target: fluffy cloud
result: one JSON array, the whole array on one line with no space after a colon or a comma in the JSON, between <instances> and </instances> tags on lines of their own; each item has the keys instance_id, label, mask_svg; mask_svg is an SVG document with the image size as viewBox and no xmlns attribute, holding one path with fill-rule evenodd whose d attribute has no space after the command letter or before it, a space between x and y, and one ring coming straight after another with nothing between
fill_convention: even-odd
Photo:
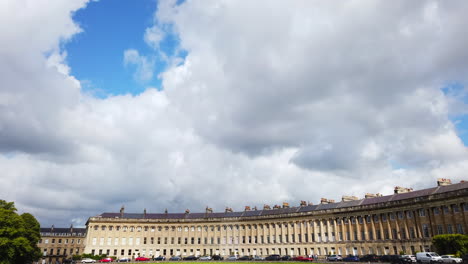
<instances>
[{"instance_id":1,"label":"fluffy cloud","mask_svg":"<svg viewBox=\"0 0 468 264\"><path fill-rule=\"evenodd\" d=\"M161 75L163 90L149 88L138 96L125 95L96 99L80 91L80 82L71 76L65 62L66 53L59 45L81 31L70 17L74 11L85 6L86 2L47 1L48 8L34 8L40 1L6 1L0 4L0 48L0 190L4 199L17 201L18 207L36 214L43 224L84 224L87 217L105 211L116 211L123 204L131 211L182 211L186 208L200 212L207 204L220 211L227 205L239 210L245 205L257 205L308 200L315 203L321 196L338 199L343 194L361 195L365 192L391 192L392 186L402 184L417 188L432 186L438 176L462 180L468 164L466 150L449 118L455 100L460 108L466 107L458 97L443 93L440 87L452 81L466 84L467 52L463 44L467 29L463 23L468 5L463 2L351 1L344 5L335 5L326 1L268 2L211 1L161 2L155 15L156 23L146 30L145 41L156 49L166 35L165 30L173 30L187 55L183 62L172 65ZM123 64L137 65L135 79L143 81L153 78L153 70L150 61L136 50L126 50Z\"/></svg>"},{"instance_id":2,"label":"fluffy cloud","mask_svg":"<svg viewBox=\"0 0 468 264\"><path fill-rule=\"evenodd\" d=\"M124 63L127 67L127 65L136 65L136 70L133 76L135 80L143 83L152 80L153 76L155 61L145 56L139 54L138 50L129 49L124 52Z\"/></svg>"}]
</instances>

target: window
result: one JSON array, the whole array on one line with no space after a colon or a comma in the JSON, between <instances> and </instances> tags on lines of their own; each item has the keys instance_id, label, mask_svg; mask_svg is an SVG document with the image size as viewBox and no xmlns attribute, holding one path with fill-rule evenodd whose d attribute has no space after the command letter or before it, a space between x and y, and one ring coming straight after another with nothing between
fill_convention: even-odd
<instances>
[{"instance_id":1,"label":"window","mask_svg":"<svg viewBox=\"0 0 468 264\"><path fill-rule=\"evenodd\" d=\"M459 211L459 206L457 205L453 205L451 206L454 213L458 213Z\"/></svg>"},{"instance_id":2,"label":"window","mask_svg":"<svg viewBox=\"0 0 468 264\"><path fill-rule=\"evenodd\" d=\"M395 220L395 214L393 213L388 214L390 215L390 220L393 220L391 221Z\"/></svg>"},{"instance_id":3,"label":"window","mask_svg":"<svg viewBox=\"0 0 468 264\"><path fill-rule=\"evenodd\" d=\"M433 210L434 215L439 215L440 211L438 207L434 207Z\"/></svg>"},{"instance_id":4,"label":"window","mask_svg":"<svg viewBox=\"0 0 468 264\"><path fill-rule=\"evenodd\" d=\"M94 230L98 230L98 226L94 226Z\"/></svg>"},{"instance_id":5,"label":"window","mask_svg":"<svg viewBox=\"0 0 468 264\"><path fill-rule=\"evenodd\" d=\"M116 230L119 231L120 230L120 226L116 226Z\"/></svg>"},{"instance_id":6,"label":"window","mask_svg":"<svg viewBox=\"0 0 468 264\"><path fill-rule=\"evenodd\" d=\"M423 224L423 233L424 237L428 238L429 236L429 231L428 226L427 224Z\"/></svg>"},{"instance_id":7,"label":"window","mask_svg":"<svg viewBox=\"0 0 468 264\"><path fill-rule=\"evenodd\" d=\"M411 219L413 214L412 215L412 211L407 211L406 214L408 219Z\"/></svg>"},{"instance_id":8,"label":"window","mask_svg":"<svg viewBox=\"0 0 468 264\"><path fill-rule=\"evenodd\" d=\"M49 239L45 239L44 243L47 244L49 243Z\"/></svg>"},{"instance_id":9,"label":"window","mask_svg":"<svg viewBox=\"0 0 468 264\"><path fill-rule=\"evenodd\" d=\"M113 226L109 226L109 231L112 231L113 230Z\"/></svg>"},{"instance_id":10,"label":"window","mask_svg":"<svg viewBox=\"0 0 468 264\"><path fill-rule=\"evenodd\" d=\"M147 244L147 239L148 238L144 237L143 244Z\"/></svg>"},{"instance_id":11,"label":"window","mask_svg":"<svg viewBox=\"0 0 468 264\"><path fill-rule=\"evenodd\" d=\"M62 243L62 239L58 239L58 243L61 244Z\"/></svg>"},{"instance_id":12,"label":"window","mask_svg":"<svg viewBox=\"0 0 468 264\"><path fill-rule=\"evenodd\" d=\"M378 215L374 215L373 217L374 219L374 223L378 223L379 222L379 218Z\"/></svg>"},{"instance_id":13,"label":"window","mask_svg":"<svg viewBox=\"0 0 468 264\"><path fill-rule=\"evenodd\" d=\"M437 234L443 234L443 230L442 225L437 225Z\"/></svg>"},{"instance_id":14,"label":"window","mask_svg":"<svg viewBox=\"0 0 468 264\"><path fill-rule=\"evenodd\" d=\"M178 232L182 231L182 227L178 226L180 227L177 227L177 231L180 231Z\"/></svg>"},{"instance_id":15,"label":"window","mask_svg":"<svg viewBox=\"0 0 468 264\"><path fill-rule=\"evenodd\" d=\"M399 219L403 219L403 215L404 217L403 212L400 211L398 212L397 213Z\"/></svg>"},{"instance_id":16,"label":"window","mask_svg":"<svg viewBox=\"0 0 468 264\"><path fill-rule=\"evenodd\" d=\"M447 227L447 233L449 234L453 234L453 228L451 224L448 224Z\"/></svg>"},{"instance_id":17,"label":"window","mask_svg":"<svg viewBox=\"0 0 468 264\"><path fill-rule=\"evenodd\" d=\"M468 211L468 203L464 203L463 206L465 212Z\"/></svg>"},{"instance_id":18,"label":"window","mask_svg":"<svg viewBox=\"0 0 468 264\"><path fill-rule=\"evenodd\" d=\"M464 234L463 228L462 224L457 224L457 233L460 234Z\"/></svg>"},{"instance_id":19,"label":"window","mask_svg":"<svg viewBox=\"0 0 468 264\"><path fill-rule=\"evenodd\" d=\"M419 209L419 216L421 217L425 217L426 215L425 209Z\"/></svg>"},{"instance_id":20,"label":"window","mask_svg":"<svg viewBox=\"0 0 468 264\"><path fill-rule=\"evenodd\" d=\"M401 230L400 234L402 239L407 239L406 230L403 226L401 229Z\"/></svg>"},{"instance_id":21,"label":"window","mask_svg":"<svg viewBox=\"0 0 468 264\"><path fill-rule=\"evenodd\" d=\"M144 231L148 231L148 226L145 226L144 229Z\"/></svg>"},{"instance_id":22,"label":"window","mask_svg":"<svg viewBox=\"0 0 468 264\"><path fill-rule=\"evenodd\" d=\"M367 223L371 223L371 216L367 215L369 216L366 216L366 221Z\"/></svg>"},{"instance_id":23,"label":"window","mask_svg":"<svg viewBox=\"0 0 468 264\"><path fill-rule=\"evenodd\" d=\"M358 219L359 224L363 224L363 217L359 216Z\"/></svg>"},{"instance_id":24,"label":"window","mask_svg":"<svg viewBox=\"0 0 468 264\"><path fill-rule=\"evenodd\" d=\"M102 226L101 229L101 230L105 231L103 230L106 230L106 226Z\"/></svg>"},{"instance_id":25,"label":"window","mask_svg":"<svg viewBox=\"0 0 468 264\"><path fill-rule=\"evenodd\" d=\"M448 214L449 212L449 207L447 206L443 206L443 210L444 214Z\"/></svg>"},{"instance_id":26,"label":"window","mask_svg":"<svg viewBox=\"0 0 468 264\"><path fill-rule=\"evenodd\" d=\"M386 214L382 214L381 217L383 222L386 222L387 220L387 215Z\"/></svg>"},{"instance_id":27,"label":"window","mask_svg":"<svg viewBox=\"0 0 468 264\"><path fill-rule=\"evenodd\" d=\"M414 227L410 227L409 229L410 233L410 238L414 239L415 237L415 232Z\"/></svg>"}]
</instances>

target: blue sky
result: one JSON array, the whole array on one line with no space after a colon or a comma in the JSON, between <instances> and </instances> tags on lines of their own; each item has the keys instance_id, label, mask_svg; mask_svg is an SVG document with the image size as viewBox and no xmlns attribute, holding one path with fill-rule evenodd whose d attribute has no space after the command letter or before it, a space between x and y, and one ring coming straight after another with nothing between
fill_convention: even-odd
<instances>
[{"instance_id":1,"label":"blue sky","mask_svg":"<svg viewBox=\"0 0 468 264\"><path fill-rule=\"evenodd\" d=\"M156 7L156 0L140 0L136 1L122 0L102 0L90 2L86 8L78 10L73 18L84 30L64 46L68 54L67 61L71 69L71 74L81 81L84 89L100 96L126 94L138 94L150 86L160 88L161 84L155 73L153 80L143 83L135 82L132 77L134 70L132 65L125 66L123 62L124 51L128 49L137 49L142 55L157 56L155 52L143 41L145 29L153 25L153 17ZM157 72L161 72L165 65L159 60L155 68Z\"/></svg>"}]
</instances>

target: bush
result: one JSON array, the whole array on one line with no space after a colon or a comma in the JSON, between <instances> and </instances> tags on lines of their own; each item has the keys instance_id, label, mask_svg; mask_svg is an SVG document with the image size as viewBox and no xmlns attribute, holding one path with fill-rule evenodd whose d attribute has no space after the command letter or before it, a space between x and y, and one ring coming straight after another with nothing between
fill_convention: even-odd
<instances>
[{"instance_id":1,"label":"bush","mask_svg":"<svg viewBox=\"0 0 468 264\"><path fill-rule=\"evenodd\" d=\"M439 254L454 254L458 256L461 256L468 253L468 235L454 234L446 234L442 235L437 235L432 238L432 242L436 249Z\"/></svg>"}]
</instances>

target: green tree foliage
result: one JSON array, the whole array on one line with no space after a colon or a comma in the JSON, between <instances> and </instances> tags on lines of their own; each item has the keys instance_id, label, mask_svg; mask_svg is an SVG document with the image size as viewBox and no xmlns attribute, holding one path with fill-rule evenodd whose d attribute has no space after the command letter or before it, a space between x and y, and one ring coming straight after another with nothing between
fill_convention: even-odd
<instances>
[{"instance_id":1,"label":"green tree foliage","mask_svg":"<svg viewBox=\"0 0 468 264\"><path fill-rule=\"evenodd\" d=\"M39 224L32 214L26 213L19 215L17 213L13 202L7 202L3 200L0 200L0 264L28 264L39 259L41 255L40 249L36 246L40 237L40 229Z\"/></svg>"},{"instance_id":2,"label":"green tree foliage","mask_svg":"<svg viewBox=\"0 0 468 264\"><path fill-rule=\"evenodd\" d=\"M432 238L432 242L436 249L439 254L455 254L459 256L464 254L468 254L468 235L454 234L445 234L441 235L437 235Z\"/></svg>"}]
</instances>

